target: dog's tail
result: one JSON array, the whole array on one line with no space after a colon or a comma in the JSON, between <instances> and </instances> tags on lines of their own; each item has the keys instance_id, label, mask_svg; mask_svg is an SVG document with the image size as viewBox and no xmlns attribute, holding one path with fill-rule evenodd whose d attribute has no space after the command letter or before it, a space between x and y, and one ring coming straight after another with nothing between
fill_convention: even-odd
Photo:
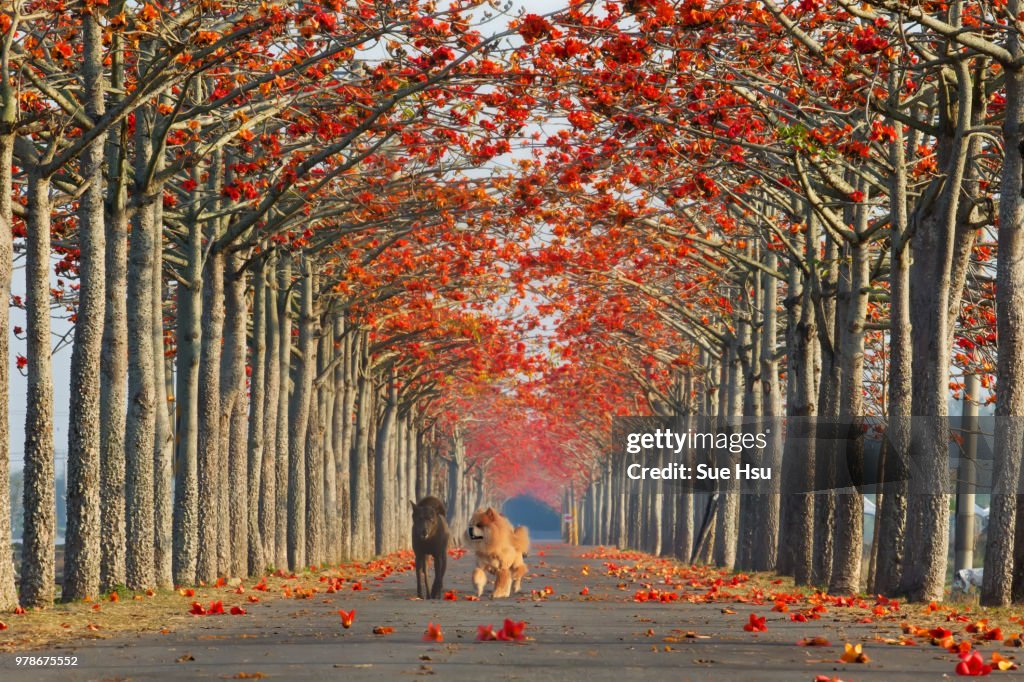
<instances>
[{"instance_id":1,"label":"dog's tail","mask_svg":"<svg viewBox=\"0 0 1024 682\"><path fill-rule=\"evenodd\" d=\"M529 555L530 541L527 527L523 526L519 526L514 529L512 542L515 549L525 557Z\"/></svg>"}]
</instances>

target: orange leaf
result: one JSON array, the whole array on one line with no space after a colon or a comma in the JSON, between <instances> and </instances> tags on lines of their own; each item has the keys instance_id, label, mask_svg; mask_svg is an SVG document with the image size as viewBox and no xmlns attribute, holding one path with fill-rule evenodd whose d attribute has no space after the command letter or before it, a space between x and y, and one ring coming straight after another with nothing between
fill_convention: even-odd
<instances>
[{"instance_id":1,"label":"orange leaf","mask_svg":"<svg viewBox=\"0 0 1024 682\"><path fill-rule=\"evenodd\" d=\"M813 636L815 637L805 638L797 642L797 645L802 646L831 646L829 640L822 636Z\"/></svg>"},{"instance_id":2,"label":"orange leaf","mask_svg":"<svg viewBox=\"0 0 1024 682\"><path fill-rule=\"evenodd\" d=\"M840 658L841 662L852 663L866 663L870 661L869 657L863 653L861 644L855 644L846 643L844 652Z\"/></svg>"},{"instance_id":3,"label":"orange leaf","mask_svg":"<svg viewBox=\"0 0 1024 682\"><path fill-rule=\"evenodd\" d=\"M1014 663L1010 660L996 652L993 652L992 657L992 665L1001 671L1014 670L1018 669L1018 665Z\"/></svg>"}]
</instances>

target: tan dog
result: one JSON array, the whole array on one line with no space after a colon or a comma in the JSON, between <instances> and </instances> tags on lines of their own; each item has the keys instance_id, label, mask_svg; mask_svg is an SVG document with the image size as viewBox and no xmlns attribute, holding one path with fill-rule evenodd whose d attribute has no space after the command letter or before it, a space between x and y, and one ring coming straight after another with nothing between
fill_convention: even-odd
<instances>
[{"instance_id":1,"label":"tan dog","mask_svg":"<svg viewBox=\"0 0 1024 682\"><path fill-rule=\"evenodd\" d=\"M508 519L490 507L473 513L467 533L470 545L476 551L477 565L473 572L473 581L478 597L482 595L487 582L487 573L493 573L496 577L492 598L508 597L513 592L519 592L522 579L528 569L523 560L529 550L528 528L522 526L514 528Z\"/></svg>"}]
</instances>

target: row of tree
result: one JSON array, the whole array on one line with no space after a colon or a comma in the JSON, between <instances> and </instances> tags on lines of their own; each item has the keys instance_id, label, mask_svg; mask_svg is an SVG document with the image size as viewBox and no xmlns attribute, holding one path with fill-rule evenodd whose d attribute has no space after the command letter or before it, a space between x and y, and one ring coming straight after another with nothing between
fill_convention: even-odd
<instances>
[{"instance_id":1,"label":"row of tree","mask_svg":"<svg viewBox=\"0 0 1024 682\"><path fill-rule=\"evenodd\" d=\"M1022 535L1016 532L1022 447L1022 401L1021 247L1022 82L1020 9L1012 2L899 3L895 2L646 2L578 4L555 16L524 18L521 58L533 67L527 91L559 126L519 181L522 194L544 197L549 243L531 256L530 278L547 277L548 313L560 315L559 339L567 358L628 384L602 413L607 416L645 412L669 416L817 417L843 423L874 415L887 432L886 470L895 473L880 497L868 590L926 600L942 598L948 567L950 452L949 401L962 395L967 374L981 378L973 401L996 403L995 467L983 601L1000 605L1022 597ZM772 569L841 594L862 590L863 499L854 488L805 495L813 482L836 481L831 454L806 451L815 443L793 428L783 442L776 433L763 457L783 472L780 495L722 495L711 521L715 533L705 557L727 567ZM650 543L663 518L692 517L664 487L651 483L638 499L622 499L621 464L607 438L589 446L576 491L589 506L605 500L605 514L644 524L647 536L601 534L599 539ZM578 430L594 432L588 415L576 414ZM689 556L690 531L679 538L679 556ZM647 399L636 409L636 391Z\"/></svg>"},{"instance_id":2,"label":"row of tree","mask_svg":"<svg viewBox=\"0 0 1024 682\"><path fill-rule=\"evenodd\" d=\"M42 2L4 4L0 17L0 298L10 297L13 252L24 258L26 289L12 300L25 308L27 353L16 360L28 377L21 570L16 590L10 555L0 555L0 608L48 604L54 597L54 426L51 313L55 304L70 311L74 325L70 383L66 552L61 598L78 599L123 585L136 590L261 572L268 566L298 568L389 551L404 545L407 499L444 491L463 516L483 489L470 474L444 399L484 376L502 376L528 361L510 345L509 328L482 311L497 296L504 247L477 218L486 211L500 211L486 173L465 174L503 151L520 126L517 102L495 102L485 86L501 81L495 54L501 34L485 38L470 25L476 2L456 2L443 9L412 3L167 2ZM3 333L0 348L0 497L8 495L8 347ZM1 515L0 546L10 542L8 517Z\"/></svg>"},{"instance_id":3,"label":"row of tree","mask_svg":"<svg viewBox=\"0 0 1024 682\"><path fill-rule=\"evenodd\" d=\"M654 483L634 492L622 484L622 460L611 454L611 419L637 413L674 419L819 417L844 423L872 415L887 433L886 469L897 474L880 497L869 589L923 600L942 597L948 557L948 401L964 393L963 375L980 377L975 401L993 401L998 417L1024 416L1024 331L1020 324L1024 66L1016 2L894 3L649 0L574 3L548 17L526 14L488 36L470 26L489 17L477 3L288 3L234 1L131 5L40 1L1 12L0 294L25 307L28 373L24 564L17 598L11 568L0 556L0 605L46 603L53 587L53 423L50 313L54 300L74 315L65 598L82 597L123 582L133 589L364 556L400 546L406 496L445 490L456 529L474 506L525 490L555 505L564 493L590 510L589 536L742 568L773 569L842 594L862 589L863 500L854 488L809 495L816 483L838 481L831 453L808 451L800 432L776 430L763 456L784 473L777 495L672 495ZM997 420L995 490L985 561L984 601L1004 604L1024 594L1024 541L1016 520L1024 431L1010 418ZM9 292L14 247L25 254L27 290ZM0 476L6 476L8 435L0 432ZM7 409L7 376L0 374L0 413ZM0 368L11 360L0 340Z\"/></svg>"}]
</instances>

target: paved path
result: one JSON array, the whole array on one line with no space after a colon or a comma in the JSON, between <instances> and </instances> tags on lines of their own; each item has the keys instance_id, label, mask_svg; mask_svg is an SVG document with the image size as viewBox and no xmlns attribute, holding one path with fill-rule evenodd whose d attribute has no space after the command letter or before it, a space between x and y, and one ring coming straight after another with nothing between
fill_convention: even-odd
<instances>
[{"instance_id":1,"label":"paved path","mask_svg":"<svg viewBox=\"0 0 1024 682\"><path fill-rule=\"evenodd\" d=\"M229 679L258 673L273 680L399 680L431 675L443 680L720 680L812 681L820 674L856 682L942 679L952 677L956 657L923 641L920 646L889 646L874 641L875 635L899 636L899 620L880 625L837 620L833 611L808 624L791 622L788 614L771 611L772 602L759 605L716 603L636 603L633 596L647 578L636 580L608 574L604 559L581 556L594 549L541 544L534 547L524 594L520 599L468 601L461 597L470 590L471 556L450 562L446 587L460 592L458 601L423 601L411 599L416 587L411 571L398 574L363 592L344 591L303 600L281 599L250 605L248 616L196 617L194 623L169 634L149 634L90 642L41 653L78 656L77 668L16 668L13 654L0 654L0 680L170 680ZM526 622L527 642L476 642L477 625L492 624L499 629L505 617ZM837 663L844 641L863 642L871 660L868 664ZM751 612L767 616L768 631L755 634L742 630ZM444 643L422 641L429 621L442 625ZM825 636L833 646L803 647L794 643L810 636ZM338 608L358 610L351 629L341 628ZM554 592L542 600L534 600L529 592L549 587ZM392 635L373 635L373 626L393 626ZM634 562L624 559L612 563L628 567ZM578 594L586 585L589 596Z\"/></svg>"}]
</instances>

